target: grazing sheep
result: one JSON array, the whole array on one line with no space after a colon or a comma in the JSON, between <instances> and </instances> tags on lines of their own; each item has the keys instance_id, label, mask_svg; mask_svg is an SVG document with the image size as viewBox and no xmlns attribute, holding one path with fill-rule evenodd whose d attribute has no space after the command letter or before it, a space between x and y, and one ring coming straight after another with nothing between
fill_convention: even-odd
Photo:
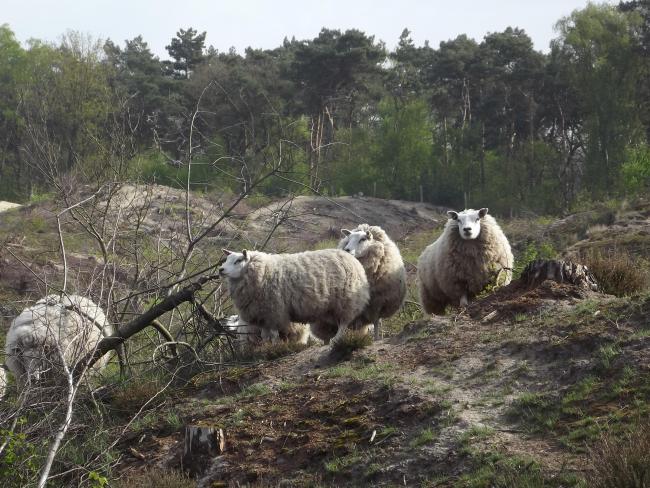
<instances>
[{"instance_id":1,"label":"grazing sheep","mask_svg":"<svg viewBox=\"0 0 650 488\"><path fill-rule=\"evenodd\" d=\"M468 209L459 213L452 211L448 211L449 219L441 236L424 250L418 261L418 285L421 304L427 313L444 314L445 308L448 304L467 306L470 299L482 291L488 284L507 285L512 279L513 257L508 240L495 220L488 213L487 207L479 210Z\"/></svg>"},{"instance_id":2,"label":"grazing sheep","mask_svg":"<svg viewBox=\"0 0 650 488\"><path fill-rule=\"evenodd\" d=\"M339 241L338 248L349 253L360 261L366 272L370 288L370 301L362 315L355 320L351 327L356 328L362 327L368 324L374 324L374 333L375 339L379 339L380 335L381 319L390 317L398 311L404 302L406 291L406 272L400 252L396 245L381 227L362 224L353 230L341 229L345 237Z\"/></svg>"},{"instance_id":3,"label":"grazing sheep","mask_svg":"<svg viewBox=\"0 0 650 488\"><path fill-rule=\"evenodd\" d=\"M309 339L309 327L305 324L291 323L287 334L281 334L277 331L273 331L246 323L237 315L232 315L227 318L226 324L226 328L238 334L238 338L243 342L247 342L253 344L258 344L265 341L275 342L276 340L281 339L290 342L294 342L302 344L307 344Z\"/></svg>"},{"instance_id":4,"label":"grazing sheep","mask_svg":"<svg viewBox=\"0 0 650 488\"><path fill-rule=\"evenodd\" d=\"M232 252L224 250L227 256L225 263L219 268L220 274L228 278L231 296L243 322L257 326L271 334L286 335L291 334L293 322L311 323L313 334L327 342L328 337L318 336L320 330L334 330L334 342L338 341L349 325L365 308L369 300L368 282L362 266L355 258L341 250L329 249L291 254L270 254L254 251Z\"/></svg>"},{"instance_id":5,"label":"grazing sheep","mask_svg":"<svg viewBox=\"0 0 650 488\"><path fill-rule=\"evenodd\" d=\"M38 381L48 370L60 371L63 365L62 358L67 366L72 369L77 361L93 350L102 338L112 333L112 329L102 309L89 299L76 295L63 296L49 295L25 310L12 321L7 335L5 349L7 366L16 379L21 391L29 382ZM93 367L100 370L108 362L108 355L104 355Z\"/></svg>"}]
</instances>

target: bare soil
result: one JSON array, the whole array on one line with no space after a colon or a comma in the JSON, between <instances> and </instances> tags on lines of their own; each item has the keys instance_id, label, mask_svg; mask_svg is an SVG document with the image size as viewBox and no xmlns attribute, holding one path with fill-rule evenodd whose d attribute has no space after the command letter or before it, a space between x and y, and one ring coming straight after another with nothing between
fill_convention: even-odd
<instances>
[{"instance_id":1,"label":"bare soil","mask_svg":"<svg viewBox=\"0 0 650 488\"><path fill-rule=\"evenodd\" d=\"M465 486L477 468L478 453L496 453L504 459L515 457L534 460L548 479L574 473L581 474L589 467L585 451L563 441L562 430L571 428L569 419L541 434L517 416L515 407L522 394L567 392L598 370L598 349L615 341L622 352L616 356L616 372L629 366L647 378L650 338L638 334L648 326L638 310L650 310L647 298L630 302L545 281L540 287L529 291L515 284L472 304L467 311L407 324L401 335L377 342L341 362L333 361L326 346L314 347L282 359L199 378L172 407L185 423L216 426L225 429L226 450L196 475L202 486ZM128 454L131 442L124 444L127 471L153 466L181 469L182 429L166 435L147 433L137 451L146 452L145 461ZM630 407L631 398L622 397L586 400L580 406L597 417ZM642 397L650 401L649 390Z\"/></svg>"}]
</instances>

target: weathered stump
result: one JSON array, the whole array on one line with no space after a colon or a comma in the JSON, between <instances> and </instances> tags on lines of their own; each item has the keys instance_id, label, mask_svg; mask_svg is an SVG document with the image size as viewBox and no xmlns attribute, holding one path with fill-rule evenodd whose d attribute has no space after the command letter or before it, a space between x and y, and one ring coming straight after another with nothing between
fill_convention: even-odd
<instances>
[{"instance_id":1,"label":"weathered stump","mask_svg":"<svg viewBox=\"0 0 650 488\"><path fill-rule=\"evenodd\" d=\"M594 291L598 291L598 283L593 275L586 266L569 261L561 260L536 260L529 263L523 271L520 278L530 288L536 287L544 281L549 280L555 281L559 283L568 283L583 289Z\"/></svg>"},{"instance_id":2,"label":"weathered stump","mask_svg":"<svg viewBox=\"0 0 650 488\"><path fill-rule=\"evenodd\" d=\"M210 466L211 461L216 457L223 453L225 449L225 438L223 429L210 426L198 426L186 425L184 435L184 446L182 460L182 468L194 476L203 474Z\"/></svg>"}]
</instances>

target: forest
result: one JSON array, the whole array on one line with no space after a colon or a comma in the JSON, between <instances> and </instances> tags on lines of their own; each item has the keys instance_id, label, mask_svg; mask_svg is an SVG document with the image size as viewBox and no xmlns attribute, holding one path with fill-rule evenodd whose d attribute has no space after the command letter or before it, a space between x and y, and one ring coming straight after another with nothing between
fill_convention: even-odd
<instances>
[{"instance_id":1,"label":"forest","mask_svg":"<svg viewBox=\"0 0 650 488\"><path fill-rule=\"evenodd\" d=\"M253 194L262 198L314 192L333 196L354 194L424 202L454 207L487 206L501 214L562 214L598 200L628 197L646 191L650 182L650 1L636 0L613 5L591 4L558 21L549 53L538 52L523 28L487 33L480 42L462 34L437 46L415 45L408 29L404 29L393 52L371 34L352 29L345 31L323 28L315 39L286 38L276 49L220 52L205 44L206 32L180 28L167 47L170 60L159 60L141 36L119 43L69 31L56 46L33 39L23 47L8 24L0 27L0 199L24 202L41 198L62 185L99 185L107 179L157 183L209 193Z\"/></svg>"}]
</instances>

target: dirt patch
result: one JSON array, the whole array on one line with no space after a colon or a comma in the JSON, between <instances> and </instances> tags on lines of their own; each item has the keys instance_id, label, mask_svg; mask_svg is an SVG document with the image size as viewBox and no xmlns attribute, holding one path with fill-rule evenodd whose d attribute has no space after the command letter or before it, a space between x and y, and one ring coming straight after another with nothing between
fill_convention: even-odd
<instances>
[{"instance_id":1,"label":"dirt patch","mask_svg":"<svg viewBox=\"0 0 650 488\"><path fill-rule=\"evenodd\" d=\"M645 386L632 382L627 384L637 392L633 395L625 392L615 398L600 395L621 381L621 374L611 374L612 379L598 383L597 397L589 399L576 396L583 384L604 367L599 363L603 348L615 343L617 352L606 366L620 372L630 367L642 373L649 338L636 335L646 302L633 305L565 284L546 282L536 289L506 288L473 304L467 312L410 323L401 334L353 353L350 361L332 362L325 347L313 347L289 357L238 370L227 387L217 378L206 378L188 398L176 405L183 422L224 428L227 448L200 476L203 486L301 486L305 485L374 486L416 485L437 480L440 486L452 486L481 469L487 458L507 464L510 459L534 459L542 476L555 477L584 469L586 456L571 436L581 436L585 419L577 413L583 409L603 419L646 396ZM132 459L129 469L139 469L148 464L180 468L181 431L165 436L154 434L150 441L159 447L148 463ZM522 397L554 402L544 409L558 412L557 420L543 435L528 424L527 416L512 414ZM472 317L497 308L501 317L485 323ZM616 330L610 323L612 313L627 317ZM533 314L522 320L512 320L512 313ZM550 313L539 315L540 306Z\"/></svg>"},{"instance_id":2,"label":"dirt patch","mask_svg":"<svg viewBox=\"0 0 650 488\"><path fill-rule=\"evenodd\" d=\"M276 235L278 246L292 249L297 241L304 248L306 242L310 247L324 240L340 239L340 228L355 227L362 222L381 226L393 239L398 240L411 232L434 228L441 221L447 220L441 217L444 209L427 204L394 200L389 200L367 197L338 197L330 198L307 196L299 196L291 200L287 200L271 204L254 211L246 220L246 229L252 236L266 235L281 219L284 223Z\"/></svg>"},{"instance_id":3,"label":"dirt patch","mask_svg":"<svg viewBox=\"0 0 650 488\"><path fill-rule=\"evenodd\" d=\"M470 304L467 311L472 318L488 322L492 322L504 319L513 319L522 314L531 314L556 305L558 301L565 301L571 303L588 298L602 296L601 294L580 288L573 285L547 280L532 289L528 288L526 284L520 280L517 280Z\"/></svg>"},{"instance_id":4,"label":"dirt patch","mask_svg":"<svg viewBox=\"0 0 650 488\"><path fill-rule=\"evenodd\" d=\"M19 204L6 201L0 201L0 212L2 212L16 208L21 207L21 205Z\"/></svg>"}]
</instances>

